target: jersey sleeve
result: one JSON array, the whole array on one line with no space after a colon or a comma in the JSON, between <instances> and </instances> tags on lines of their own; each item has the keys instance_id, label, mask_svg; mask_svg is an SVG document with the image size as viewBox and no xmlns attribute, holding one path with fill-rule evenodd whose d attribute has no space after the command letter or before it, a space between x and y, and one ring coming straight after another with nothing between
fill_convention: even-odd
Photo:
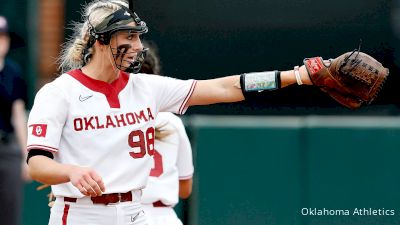
<instances>
[{"instance_id":1,"label":"jersey sleeve","mask_svg":"<svg viewBox=\"0 0 400 225\"><path fill-rule=\"evenodd\" d=\"M178 114L184 114L188 108L187 103L193 92L196 85L196 80L183 80L155 75L148 75L148 78L151 79L151 84L153 87L158 105L159 112L172 112Z\"/></svg>"},{"instance_id":2,"label":"jersey sleeve","mask_svg":"<svg viewBox=\"0 0 400 225\"><path fill-rule=\"evenodd\" d=\"M181 120L179 118L179 122L176 126L177 131L179 138L179 144L178 153L177 166L180 180L184 180L192 178L194 171L193 161L192 156L192 150L191 145L184 126Z\"/></svg>"},{"instance_id":3,"label":"jersey sleeve","mask_svg":"<svg viewBox=\"0 0 400 225\"><path fill-rule=\"evenodd\" d=\"M55 87L47 84L37 93L32 109L29 115L28 124L28 135L27 150L36 149L40 149L52 152L57 152L63 128L66 121L68 110L68 103L62 91Z\"/></svg>"}]
</instances>

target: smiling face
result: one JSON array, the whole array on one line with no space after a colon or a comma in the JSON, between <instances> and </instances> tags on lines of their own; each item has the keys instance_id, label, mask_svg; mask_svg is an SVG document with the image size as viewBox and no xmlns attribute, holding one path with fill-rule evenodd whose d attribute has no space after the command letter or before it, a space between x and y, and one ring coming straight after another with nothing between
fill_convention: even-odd
<instances>
[{"instance_id":1,"label":"smiling face","mask_svg":"<svg viewBox=\"0 0 400 225\"><path fill-rule=\"evenodd\" d=\"M143 46L141 42L139 33L132 32L132 30L122 30L114 33L113 34L110 41L110 47L112 56L118 69L123 70L132 66L141 54L143 50ZM135 26L134 22L131 26Z\"/></svg>"}]
</instances>

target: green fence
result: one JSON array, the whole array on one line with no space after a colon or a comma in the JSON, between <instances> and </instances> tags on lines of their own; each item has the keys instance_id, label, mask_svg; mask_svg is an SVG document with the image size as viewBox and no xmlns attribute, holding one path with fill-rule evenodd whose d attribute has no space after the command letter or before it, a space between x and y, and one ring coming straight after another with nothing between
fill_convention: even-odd
<instances>
[{"instance_id":1,"label":"green fence","mask_svg":"<svg viewBox=\"0 0 400 225\"><path fill-rule=\"evenodd\" d=\"M49 188L41 191L36 191L36 188L42 184L35 182L26 185L24 190L25 192L24 197L23 220L23 225L47 225L50 213L50 209L48 206L48 201L47 194L49 194L50 190Z\"/></svg>"},{"instance_id":2,"label":"green fence","mask_svg":"<svg viewBox=\"0 0 400 225\"><path fill-rule=\"evenodd\" d=\"M216 117L196 117L191 121L194 137L196 169L194 195L191 199L189 220L191 225L236 224L256 225L267 224L319 224L323 225L340 224L400 224L400 177L399 172L400 118L367 117L280 117L260 118ZM392 215L367 215L371 210Z\"/></svg>"}]
</instances>

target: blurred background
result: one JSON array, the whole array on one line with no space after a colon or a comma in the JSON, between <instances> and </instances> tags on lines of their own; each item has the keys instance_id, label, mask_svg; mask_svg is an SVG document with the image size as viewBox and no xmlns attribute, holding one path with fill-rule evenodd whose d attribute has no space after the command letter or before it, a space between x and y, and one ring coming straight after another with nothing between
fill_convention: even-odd
<instances>
[{"instance_id":1,"label":"blurred background","mask_svg":"<svg viewBox=\"0 0 400 225\"><path fill-rule=\"evenodd\" d=\"M398 161L400 157L400 72L400 0L338 0L334 1L288 0L209 0L201 1L195 0L137 1L136 11L142 20L146 21L150 31L143 38L157 43L164 75L184 79L208 79L227 75L269 70L286 70L302 64L304 57L321 56L325 58L333 58L343 53L357 48L362 40L361 50L373 56L390 70L390 76L376 101L358 110L349 110L339 105L324 93L314 87L292 86L263 96L263 101L190 108L184 117L194 150L195 174L194 193L190 199L179 204L176 210L187 224L352 224L400 224L400 165ZM29 96L28 109L32 104L35 93L44 84L54 79L58 75L56 61L61 45L73 33L69 28L73 21L80 21L80 10L85 0L0 0L0 14L8 17L10 29L24 38L25 45L10 52L9 56L22 65L24 77L28 82ZM46 224L49 213L45 191L40 192L34 191L38 183L28 183L25 189L23 216L23 225ZM348 209L351 213L355 208L390 209L396 213L391 216L306 216L301 213L303 208L320 209Z\"/></svg>"}]
</instances>

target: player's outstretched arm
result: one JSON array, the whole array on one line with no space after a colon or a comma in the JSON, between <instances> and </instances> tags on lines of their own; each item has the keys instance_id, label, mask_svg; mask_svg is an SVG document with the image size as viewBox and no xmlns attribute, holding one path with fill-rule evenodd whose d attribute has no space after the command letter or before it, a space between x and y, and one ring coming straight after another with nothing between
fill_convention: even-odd
<instances>
[{"instance_id":1,"label":"player's outstretched arm","mask_svg":"<svg viewBox=\"0 0 400 225\"><path fill-rule=\"evenodd\" d=\"M30 158L28 162L30 174L32 178L40 182L47 184L58 184L62 183L71 182L83 195L90 196L99 196L105 191L105 187L103 182L101 178L95 171L90 168L64 164L59 163L45 156L37 155Z\"/></svg>"},{"instance_id":2,"label":"player's outstretched arm","mask_svg":"<svg viewBox=\"0 0 400 225\"><path fill-rule=\"evenodd\" d=\"M218 103L236 102L244 100L244 96L243 93L249 91L255 91L274 90L280 88L282 88L295 83L299 83L296 79L295 70L290 70L288 71L274 71L254 73L250 73L207 80L202 80L198 81L191 97L188 102L188 106L199 105L206 105ZM304 65L299 68L298 78L302 84L312 85L312 83Z\"/></svg>"},{"instance_id":3,"label":"player's outstretched arm","mask_svg":"<svg viewBox=\"0 0 400 225\"><path fill-rule=\"evenodd\" d=\"M274 71L255 73L249 73L238 76L234 76L210 80L199 81L191 97L188 102L188 105L204 105L225 102L235 102L250 98L260 91L271 91L282 88L294 83L311 85L315 85L328 94L339 103L351 109L356 109L365 104L371 103L377 96L389 74L389 70L374 58L356 49L354 51L345 53L334 59L324 60L320 57L306 58L303 66L297 67L293 70L281 72Z\"/></svg>"}]
</instances>

